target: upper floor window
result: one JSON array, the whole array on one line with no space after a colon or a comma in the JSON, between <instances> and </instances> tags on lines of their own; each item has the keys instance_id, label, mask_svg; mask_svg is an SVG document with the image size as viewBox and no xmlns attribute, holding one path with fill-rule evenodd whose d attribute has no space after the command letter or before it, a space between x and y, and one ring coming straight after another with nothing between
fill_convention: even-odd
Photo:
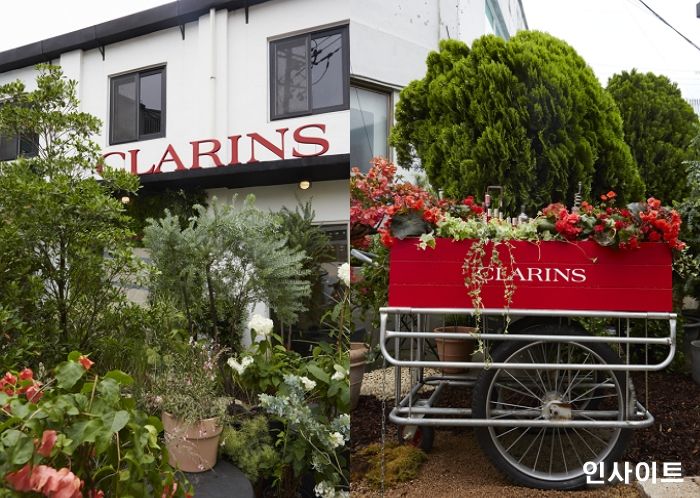
<instances>
[{"instance_id":1,"label":"upper floor window","mask_svg":"<svg viewBox=\"0 0 700 498\"><path fill-rule=\"evenodd\" d=\"M110 145L148 139L157 138L165 136L165 67L151 69L112 77L110 84Z\"/></svg>"},{"instance_id":2,"label":"upper floor window","mask_svg":"<svg viewBox=\"0 0 700 498\"><path fill-rule=\"evenodd\" d=\"M270 43L271 79L270 89L271 119L277 119L349 109L349 59L348 26L315 32L274 41Z\"/></svg>"},{"instance_id":3,"label":"upper floor window","mask_svg":"<svg viewBox=\"0 0 700 498\"><path fill-rule=\"evenodd\" d=\"M353 85L351 89L350 112L350 123L351 127L350 138L350 166L359 168L364 173L369 171L371 159L378 156L389 158L390 152L388 142L389 128L391 120L392 98L390 91Z\"/></svg>"},{"instance_id":4,"label":"upper floor window","mask_svg":"<svg viewBox=\"0 0 700 498\"><path fill-rule=\"evenodd\" d=\"M30 137L22 135L6 136L0 135L0 161L9 161L14 160L21 156L26 157L34 157L38 155L38 136Z\"/></svg>"}]
</instances>

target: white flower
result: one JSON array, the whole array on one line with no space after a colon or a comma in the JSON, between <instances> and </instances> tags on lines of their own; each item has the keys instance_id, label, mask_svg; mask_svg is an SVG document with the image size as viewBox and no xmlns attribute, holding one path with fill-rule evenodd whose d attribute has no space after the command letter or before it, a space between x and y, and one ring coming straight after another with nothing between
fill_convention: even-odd
<instances>
[{"instance_id":1,"label":"white flower","mask_svg":"<svg viewBox=\"0 0 700 498\"><path fill-rule=\"evenodd\" d=\"M233 358L228 358L227 364L239 374L237 375L242 375L249 365L253 363L253 357L247 356L242 359L240 363Z\"/></svg>"},{"instance_id":2,"label":"white flower","mask_svg":"<svg viewBox=\"0 0 700 498\"><path fill-rule=\"evenodd\" d=\"M335 365L336 372L331 376L331 380L340 381L346 378L347 372L344 368L338 365Z\"/></svg>"},{"instance_id":3,"label":"white flower","mask_svg":"<svg viewBox=\"0 0 700 498\"><path fill-rule=\"evenodd\" d=\"M339 432L334 432L329 435L329 441L332 448L336 448L343 445L345 440L343 435Z\"/></svg>"},{"instance_id":4,"label":"white flower","mask_svg":"<svg viewBox=\"0 0 700 498\"><path fill-rule=\"evenodd\" d=\"M255 342L261 342L267 339L271 333L274 326L273 320L269 319L255 313L250 320L248 324L250 329L256 332Z\"/></svg>"},{"instance_id":5,"label":"white flower","mask_svg":"<svg viewBox=\"0 0 700 498\"><path fill-rule=\"evenodd\" d=\"M316 382L312 380L305 376L301 377L300 376L300 380L306 390L309 391L316 387Z\"/></svg>"},{"instance_id":6,"label":"white flower","mask_svg":"<svg viewBox=\"0 0 700 498\"><path fill-rule=\"evenodd\" d=\"M428 247L435 248L436 243L433 232L426 234L421 234L419 239L420 241L418 245L420 249L424 250Z\"/></svg>"},{"instance_id":7,"label":"white flower","mask_svg":"<svg viewBox=\"0 0 700 498\"><path fill-rule=\"evenodd\" d=\"M351 283L351 271L350 264L346 262L341 265L338 270L338 277L345 285L349 287Z\"/></svg>"}]
</instances>

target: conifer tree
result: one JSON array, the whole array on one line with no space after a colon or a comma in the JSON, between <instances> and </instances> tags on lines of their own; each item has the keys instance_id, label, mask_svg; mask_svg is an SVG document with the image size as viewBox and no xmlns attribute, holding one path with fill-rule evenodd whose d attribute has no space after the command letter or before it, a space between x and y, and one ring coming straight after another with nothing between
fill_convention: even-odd
<instances>
[{"instance_id":1,"label":"conifer tree","mask_svg":"<svg viewBox=\"0 0 700 498\"><path fill-rule=\"evenodd\" d=\"M669 204L673 201L681 201L688 192L688 184L686 162L695 158L691 144L698 131L698 118L692 108L683 98L677 85L664 76L651 73L641 73L633 70L614 75L609 81L607 89L615 100L622 116L625 138L637 163L641 175L646 185L647 194L656 197Z\"/></svg>"},{"instance_id":2,"label":"conifer tree","mask_svg":"<svg viewBox=\"0 0 700 498\"><path fill-rule=\"evenodd\" d=\"M428 55L426 77L409 84L402 92L396 111L396 125L392 133L392 142L397 150L399 163L406 167L420 162L434 188L442 189L449 196L481 195L488 185L504 185L507 192L505 207L514 214L522 203L532 211L550 202L561 201L570 204L581 181L585 197L595 196L614 189L622 202L639 199L645 188L623 135L621 118L613 100L602 87L583 59L566 43L545 33L522 31L508 41L493 35L487 35L475 40L471 48L456 40L442 40L439 51Z\"/></svg>"}]
</instances>

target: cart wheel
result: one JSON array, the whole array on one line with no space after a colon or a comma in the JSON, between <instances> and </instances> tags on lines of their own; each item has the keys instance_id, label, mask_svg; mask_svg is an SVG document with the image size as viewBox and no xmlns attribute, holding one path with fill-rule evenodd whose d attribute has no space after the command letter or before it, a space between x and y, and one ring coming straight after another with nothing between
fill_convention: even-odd
<instances>
[{"instance_id":1,"label":"cart wheel","mask_svg":"<svg viewBox=\"0 0 700 498\"><path fill-rule=\"evenodd\" d=\"M606 473L612 470L612 463L622 457L631 436L631 429L593 427L523 427L508 425L507 420L580 420L584 421L605 420L624 420L630 403L624 371L566 369L565 364L619 364L620 360L610 347L603 343L556 342L536 341L532 342L508 341L502 343L492 354L492 362L515 363L541 363L562 364L561 370L529 369L487 369L482 372L473 391L472 406L474 418L504 421L503 425L475 428L476 437L483 450L495 465L517 484L545 489L573 489L585 486L587 478L582 469L586 462L604 463ZM548 325L537 331L542 334L580 335L582 330L564 326Z\"/></svg>"},{"instance_id":2,"label":"cart wheel","mask_svg":"<svg viewBox=\"0 0 700 498\"><path fill-rule=\"evenodd\" d=\"M422 450L425 452L430 452L433 446L434 440L434 429L428 426L402 425L398 427L398 434L399 444L409 444Z\"/></svg>"}]
</instances>

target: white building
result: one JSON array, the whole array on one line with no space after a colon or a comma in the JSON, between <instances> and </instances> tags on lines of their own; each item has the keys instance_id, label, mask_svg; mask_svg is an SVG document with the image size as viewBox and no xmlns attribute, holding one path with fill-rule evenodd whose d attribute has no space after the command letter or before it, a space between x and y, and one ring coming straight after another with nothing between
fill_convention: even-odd
<instances>
[{"instance_id":1,"label":"white building","mask_svg":"<svg viewBox=\"0 0 700 498\"><path fill-rule=\"evenodd\" d=\"M140 176L143 187L151 190L205 188L208 194L224 200L254 192L261 209L291 207L312 197L318 221L332 230L344 247L348 213L349 140L348 37L349 4L342 0L179 0L135 14L0 53L0 85L19 78L34 88L35 63L50 62L61 66L66 76L77 81L81 110L97 116L104 123L96 141L103 149L106 165L126 169ZM9 159L19 151L19 142L5 139L0 147L0 160ZM301 181L311 182L307 191L298 188Z\"/></svg>"},{"instance_id":2,"label":"white building","mask_svg":"<svg viewBox=\"0 0 700 498\"><path fill-rule=\"evenodd\" d=\"M99 117L104 125L96 141L104 148L105 164L138 173L146 190L202 188L222 199L254 192L261 208L278 209L312 197L318 221L339 233L348 222L348 174L350 164L366 167L372 155L392 156L386 140L399 90L412 80L424 76L426 55L437 47L440 39L454 37L468 43L487 32L506 37L527 26L520 0L178 0L155 8L0 53L0 85L18 78L33 86L36 62L58 63L69 78L77 80L81 110ZM19 152L20 144L6 139L0 147L0 160ZM298 188L301 181L312 182L308 190Z\"/></svg>"},{"instance_id":3,"label":"white building","mask_svg":"<svg viewBox=\"0 0 700 498\"><path fill-rule=\"evenodd\" d=\"M106 164L139 175L145 191L205 189L208 196L226 200L237 194L240 199L253 192L259 208L277 210L312 199L317 221L330 232L340 262L346 259L349 215L348 179L351 164L367 168L371 156L392 156L387 140L399 91L412 80L424 76L426 55L444 38L457 38L468 43L487 32L507 37L527 27L520 0L178 0L148 10L0 53L0 85L20 78L32 90L36 74L34 65L45 61L61 66L66 76L77 81L81 110L96 116L104 123L96 141L102 148ZM23 144L18 138L0 137L0 160L9 160L23 152Z\"/></svg>"}]
</instances>

